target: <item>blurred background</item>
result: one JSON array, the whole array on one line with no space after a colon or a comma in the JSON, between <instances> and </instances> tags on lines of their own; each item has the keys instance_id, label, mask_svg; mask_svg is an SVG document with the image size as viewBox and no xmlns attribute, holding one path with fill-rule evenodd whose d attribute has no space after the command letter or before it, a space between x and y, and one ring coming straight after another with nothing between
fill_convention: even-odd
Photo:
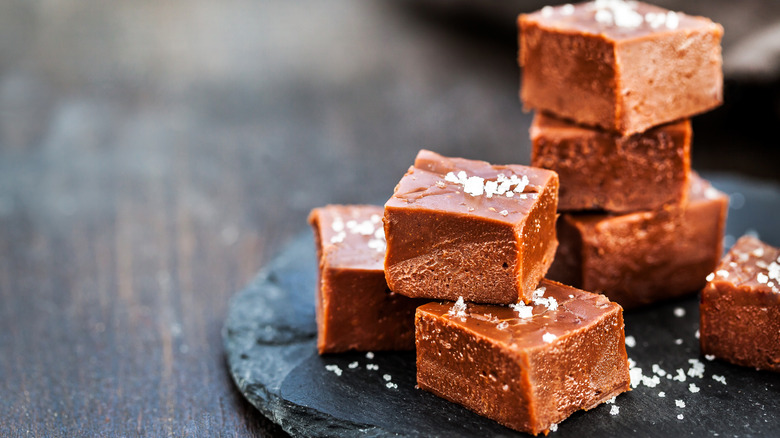
<instances>
[{"instance_id":1,"label":"blurred background","mask_svg":"<svg viewBox=\"0 0 780 438\"><path fill-rule=\"evenodd\" d=\"M230 296L239 289L293 236L305 230L308 210L326 203L383 202L420 148L499 163L528 163L530 114L523 113L519 99L515 15L543 7L544 1L475 0L375 1L170 0L108 1L7 0L0 3L0 394L0 435L111 435L157 434L252 435L280 432L240 398L226 372L219 333ZM694 168L707 172L734 172L765 181L780 181L780 147L776 130L780 124L780 2L768 0L663 1L659 5L709 17L724 25L725 106L694 119Z\"/></svg>"}]
</instances>

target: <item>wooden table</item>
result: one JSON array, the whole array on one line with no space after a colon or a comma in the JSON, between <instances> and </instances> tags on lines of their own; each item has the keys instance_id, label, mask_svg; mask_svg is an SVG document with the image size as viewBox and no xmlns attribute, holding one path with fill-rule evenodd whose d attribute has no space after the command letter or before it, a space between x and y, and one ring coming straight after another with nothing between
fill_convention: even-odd
<instances>
[{"instance_id":1,"label":"wooden table","mask_svg":"<svg viewBox=\"0 0 780 438\"><path fill-rule=\"evenodd\" d=\"M496 162L528 163L530 115L520 111L513 10L485 8L463 1L452 7L436 3L211 1L121 2L11 2L0 3L0 436L278 435L281 431L241 398L226 370L220 332L229 300L293 236L306 229L305 218L311 208L328 203L380 202L388 196L419 148ZM723 127L725 120L744 112L746 95L771 108L777 98L759 89L741 86L734 104L696 120L695 167L706 169L732 169L777 179L778 147L759 128L746 137L739 124ZM746 154L733 154L735 137ZM763 154L764 160L750 159L750 151ZM755 117L742 117L739 123L755 123ZM776 123L776 114L759 116Z\"/></svg>"}]
</instances>

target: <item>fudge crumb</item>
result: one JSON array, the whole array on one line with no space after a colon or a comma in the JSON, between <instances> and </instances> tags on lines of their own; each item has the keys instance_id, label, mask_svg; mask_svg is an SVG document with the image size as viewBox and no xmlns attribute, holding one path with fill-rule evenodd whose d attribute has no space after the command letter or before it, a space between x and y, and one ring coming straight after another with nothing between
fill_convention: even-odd
<instances>
[{"instance_id":1,"label":"fudge crumb","mask_svg":"<svg viewBox=\"0 0 780 438\"><path fill-rule=\"evenodd\" d=\"M619 406L615 405L612 405L610 409L610 414L614 416L618 415L620 410Z\"/></svg>"},{"instance_id":2,"label":"fudge crumb","mask_svg":"<svg viewBox=\"0 0 780 438\"><path fill-rule=\"evenodd\" d=\"M713 380L714 380L723 384L723 385L727 385L725 377L720 375L712 375Z\"/></svg>"},{"instance_id":3,"label":"fudge crumb","mask_svg":"<svg viewBox=\"0 0 780 438\"><path fill-rule=\"evenodd\" d=\"M666 395L664 391L662 391L658 393L658 397L663 398L665 398Z\"/></svg>"},{"instance_id":4,"label":"fudge crumb","mask_svg":"<svg viewBox=\"0 0 780 438\"><path fill-rule=\"evenodd\" d=\"M354 369L358 367L359 363L356 361L352 362L348 365L349 370L350 369Z\"/></svg>"},{"instance_id":5,"label":"fudge crumb","mask_svg":"<svg viewBox=\"0 0 780 438\"><path fill-rule=\"evenodd\" d=\"M374 359L374 353L369 351L369 352L366 353L365 357L368 359Z\"/></svg>"},{"instance_id":6,"label":"fudge crumb","mask_svg":"<svg viewBox=\"0 0 780 438\"><path fill-rule=\"evenodd\" d=\"M461 295L453 305L448 312L449 317L457 317L463 319L467 316L466 309L467 311L467 305L466 305L462 296Z\"/></svg>"},{"instance_id":7,"label":"fudge crumb","mask_svg":"<svg viewBox=\"0 0 780 438\"><path fill-rule=\"evenodd\" d=\"M681 408L685 408L686 405L684 401L682 400L676 399L675 402L676 407Z\"/></svg>"},{"instance_id":8,"label":"fudge crumb","mask_svg":"<svg viewBox=\"0 0 780 438\"><path fill-rule=\"evenodd\" d=\"M557 336L551 333L547 332L542 336L542 340L546 343L550 343L554 341L557 337Z\"/></svg>"},{"instance_id":9,"label":"fudge crumb","mask_svg":"<svg viewBox=\"0 0 780 438\"><path fill-rule=\"evenodd\" d=\"M674 315L677 317L681 317L685 316L686 312L684 308L680 307L678 307L674 309Z\"/></svg>"},{"instance_id":10,"label":"fudge crumb","mask_svg":"<svg viewBox=\"0 0 780 438\"><path fill-rule=\"evenodd\" d=\"M692 393L698 393L700 390L700 388L696 385L694 383L690 383L692 384L689 384L689 391Z\"/></svg>"},{"instance_id":11,"label":"fudge crumb","mask_svg":"<svg viewBox=\"0 0 780 438\"><path fill-rule=\"evenodd\" d=\"M636 341L634 337L632 336L626 336L625 339L625 343L628 347L632 348L636 346Z\"/></svg>"},{"instance_id":12,"label":"fudge crumb","mask_svg":"<svg viewBox=\"0 0 780 438\"><path fill-rule=\"evenodd\" d=\"M338 376L341 376L343 372L343 371L341 368L336 365L327 365L325 366L326 370L327 370L332 372Z\"/></svg>"}]
</instances>

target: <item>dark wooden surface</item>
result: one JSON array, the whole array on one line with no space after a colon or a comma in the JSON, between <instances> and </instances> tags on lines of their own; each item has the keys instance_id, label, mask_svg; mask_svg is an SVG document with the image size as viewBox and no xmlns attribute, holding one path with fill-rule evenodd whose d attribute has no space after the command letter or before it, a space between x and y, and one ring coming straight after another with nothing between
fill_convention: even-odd
<instances>
[{"instance_id":1,"label":"dark wooden surface","mask_svg":"<svg viewBox=\"0 0 780 438\"><path fill-rule=\"evenodd\" d=\"M330 202L373 202L387 197L419 148L498 162L528 163L530 115L522 113L518 99L513 14L507 7L467 2L302 2L227 0L26 2L0 2L0 436L243 436L279 434L279 430L241 398L227 374L220 336L228 301L290 238L305 229L308 209ZM777 76L762 74L758 79L729 81L726 107L696 120L695 166L701 169L738 171L777 180L778 145L769 128L778 122ZM708 14L706 1L693 3L698 12L738 23L725 2ZM517 4L517 11L539 7L540 1ZM772 23L765 8L759 22Z\"/></svg>"}]
</instances>

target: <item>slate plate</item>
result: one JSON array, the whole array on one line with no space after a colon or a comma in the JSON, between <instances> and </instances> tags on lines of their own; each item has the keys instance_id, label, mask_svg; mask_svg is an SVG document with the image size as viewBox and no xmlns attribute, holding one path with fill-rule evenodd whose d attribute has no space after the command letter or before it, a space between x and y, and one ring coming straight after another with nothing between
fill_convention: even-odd
<instances>
[{"instance_id":1,"label":"slate plate","mask_svg":"<svg viewBox=\"0 0 780 438\"><path fill-rule=\"evenodd\" d=\"M222 334L230 372L241 393L261 412L294 436L505 436L522 435L456 405L415 388L415 358L413 353L353 353L320 357L315 349L314 294L316 279L316 265L312 233L304 232L281 252L250 285L232 299ZM700 357L696 334L698 327L698 300L695 296L625 313L626 334L637 342L629 345L628 352L646 379L632 391L619 396L613 404L604 404L588 412L577 412L559 425L553 436L622 436L628 434L647 436L756 436L777 435L780 427L780 374L758 371ZM708 175L715 186L731 195L726 241L727 245L746 232L756 233L769 244L780 246L780 227L776 227L780 206L780 187L729 175Z\"/></svg>"}]
</instances>

